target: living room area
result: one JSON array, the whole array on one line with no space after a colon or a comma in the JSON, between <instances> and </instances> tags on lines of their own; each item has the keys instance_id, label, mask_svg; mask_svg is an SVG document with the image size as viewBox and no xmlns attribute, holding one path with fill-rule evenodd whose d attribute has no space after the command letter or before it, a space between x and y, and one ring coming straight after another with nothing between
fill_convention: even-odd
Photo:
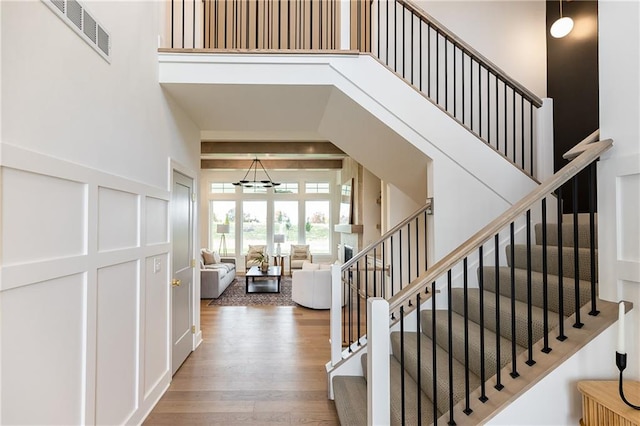
<instances>
[{"instance_id":1,"label":"living room area","mask_svg":"<svg viewBox=\"0 0 640 426\"><path fill-rule=\"evenodd\" d=\"M224 294L235 279L237 285L244 285L245 276L252 266L260 266L252 261L256 253L264 254L269 265L277 268L285 284L289 285L293 272L298 269L319 268L328 269L329 264L344 260L344 245L352 248L355 252L380 237L383 226L382 199L385 185L372 173L329 142L292 142L275 144L266 142L221 142L203 141L200 177L200 199L199 224L202 253L201 261L202 277L201 299L217 299ZM234 269L233 277L219 277L211 282L209 269L231 268L219 265L232 264ZM248 279L246 293L252 293ZM273 287L268 292L280 293Z\"/></svg>"}]
</instances>

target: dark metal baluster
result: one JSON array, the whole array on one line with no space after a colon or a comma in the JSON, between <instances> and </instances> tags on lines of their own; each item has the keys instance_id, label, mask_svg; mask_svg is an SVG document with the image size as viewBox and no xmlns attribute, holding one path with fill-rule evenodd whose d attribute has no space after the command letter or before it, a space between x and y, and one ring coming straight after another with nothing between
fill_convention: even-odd
<instances>
[{"instance_id":1,"label":"dark metal baluster","mask_svg":"<svg viewBox=\"0 0 640 426\"><path fill-rule=\"evenodd\" d=\"M485 328L484 323L484 290L483 273L484 275L483 266L483 244L478 248L479 254L479 269L481 272L479 275L479 317L480 325L479 323L480 333L480 370L481 392L479 399L483 403L487 401L488 399L486 395L486 382L485 359L485 349L484 345L485 343L484 332Z\"/></svg>"},{"instance_id":2,"label":"dark metal baluster","mask_svg":"<svg viewBox=\"0 0 640 426\"><path fill-rule=\"evenodd\" d=\"M395 279L395 275L394 270L395 266L394 259L395 258L394 253L394 245L393 243L394 237L393 234L390 238L390 260L389 264L390 266L391 294L394 295L396 294L394 287Z\"/></svg>"},{"instance_id":3,"label":"dark metal baluster","mask_svg":"<svg viewBox=\"0 0 640 426\"><path fill-rule=\"evenodd\" d=\"M499 123L500 119L499 110L499 79L497 73L495 76L495 111L496 117L495 115L496 121L496 149L499 153L500 149L499 145L500 141L499 130Z\"/></svg>"},{"instance_id":4,"label":"dark metal baluster","mask_svg":"<svg viewBox=\"0 0 640 426\"><path fill-rule=\"evenodd\" d=\"M411 30L410 45L411 49L410 50L411 76L411 84L414 84L414 18L413 14L410 15L411 25Z\"/></svg>"},{"instance_id":5,"label":"dark metal baluster","mask_svg":"<svg viewBox=\"0 0 640 426\"><path fill-rule=\"evenodd\" d=\"M505 152L504 150L505 157L509 158L508 155L508 126L507 113L508 115L507 106L507 83L503 81L504 85L504 90L503 94L504 100L503 108L504 108L503 114L504 120L504 146Z\"/></svg>"},{"instance_id":6,"label":"dark metal baluster","mask_svg":"<svg viewBox=\"0 0 640 426\"><path fill-rule=\"evenodd\" d=\"M430 98L431 96L431 31L432 33L431 27L428 23L427 25L427 94Z\"/></svg>"},{"instance_id":7,"label":"dark metal baluster","mask_svg":"<svg viewBox=\"0 0 640 426\"><path fill-rule=\"evenodd\" d=\"M589 167L588 171L589 175L588 195L589 199L589 213L590 227L589 232L590 240L590 285L591 307L589 315L596 316L598 315L596 293L596 266L595 243L595 221L596 199L596 193L597 189L596 176L597 171L595 161Z\"/></svg>"},{"instance_id":8,"label":"dark metal baluster","mask_svg":"<svg viewBox=\"0 0 640 426\"><path fill-rule=\"evenodd\" d=\"M436 77L435 75L436 83L436 103L439 104L439 85L440 81L439 76L439 55L440 35L437 29L436 32Z\"/></svg>"},{"instance_id":9,"label":"dark metal baluster","mask_svg":"<svg viewBox=\"0 0 640 426\"><path fill-rule=\"evenodd\" d=\"M404 328L404 306L400 306L400 370L401 392L401 424L404 425L406 424L406 399L405 391L406 393L405 384L405 354L404 339L405 335Z\"/></svg>"},{"instance_id":10,"label":"dark metal baluster","mask_svg":"<svg viewBox=\"0 0 640 426\"><path fill-rule=\"evenodd\" d=\"M576 174L572 179L572 198L573 220L573 243L574 265L575 312L575 321L574 328L582 328L584 324L581 321L580 306L580 293L579 254L578 231L578 177Z\"/></svg>"},{"instance_id":11,"label":"dark metal baluster","mask_svg":"<svg viewBox=\"0 0 640 426\"><path fill-rule=\"evenodd\" d=\"M445 110L448 111L448 55L448 39L446 35L444 37L444 80Z\"/></svg>"},{"instance_id":12,"label":"dark metal baluster","mask_svg":"<svg viewBox=\"0 0 640 426\"><path fill-rule=\"evenodd\" d=\"M520 377L517 371L516 330L516 306L515 269L515 226L514 222L511 222L510 227L510 256L511 288L510 286L511 297L510 301L511 307L511 345L512 369L510 376L514 378Z\"/></svg>"},{"instance_id":13,"label":"dark metal baluster","mask_svg":"<svg viewBox=\"0 0 640 426\"><path fill-rule=\"evenodd\" d=\"M549 333L548 312L548 261L547 256L548 252L547 247L547 235L546 198L543 198L541 207L542 211L542 243L543 257L542 261L543 287L543 338L544 346L541 351L544 353L548 353L552 350L549 346L548 331Z\"/></svg>"},{"instance_id":14,"label":"dark metal baluster","mask_svg":"<svg viewBox=\"0 0 640 426\"><path fill-rule=\"evenodd\" d=\"M405 22L406 10L403 6L402 11L402 76L406 78L406 71L405 46L406 48L405 35L406 31L405 26Z\"/></svg>"},{"instance_id":15,"label":"dark metal baluster","mask_svg":"<svg viewBox=\"0 0 640 426\"><path fill-rule=\"evenodd\" d=\"M512 89L512 130L513 128L512 140L513 160L514 164L517 164L516 143L516 93L515 89Z\"/></svg>"},{"instance_id":16,"label":"dark metal baluster","mask_svg":"<svg viewBox=\"0 0 640 426\"><path fill-rule=\"evenodd\" d=\"M521 96L521 166L524 171L525 167L525 138L524 129L525 125L524 120L524 98L525 97Z\"/></svg>"},{"instance_id":17,"label":"dark metal baluster","mask_svg":"<svg viewBox=\"0 0 640 426\"><path fill-rule=\"evenodd\" d=\"M174 48L174 4L174 0L171 0L171 48Z\"/></svg>"},{"instance_id":18,"label":"dark metal baluster","mask_svg":"<svg viewBox=\"0 0 640 426\"><path fill-rule=\"evenodd\" d=\"M533 133L534 125L533 118L534 120L533 113L533 104L529 102L530 118L530 141L529 145L530 151L530 167L529 174L533 176L534 170L534 162L533 157L534 159L533 144Z\"/></svg>"},{"instance_id":19,"label":"dark metal baluster","mask_svg":"<svg viewBox=\"0 0 640 426\"><path fill-rule=\"evenodd\" d=\"M282 31L281 29L282 9L282 0L278 0L278 49L282 49L281 40L281 35Z\"/></svg>"},{"instance_id":20,"label":"dark metal baluster","mask_svg":"<svg viewBox=\"0 0 640 426\"><path fill-rule=\"evenodd\" d=\"M557 233L558 243L557 245L558 249L558 289L559 309L558 313L559 329L559 334L557 338L559 341L563 341L567 339L567 337L564 333L564 288L563 277L564 279L563 262L564 253L563 246L563 208L562 185L557 190L557 217L558 229Z\"/></svg>"},{"instance_id":21,"label":"dark metal baluster","mask_svg":"<svg viewBox=\"0 0 640 426\"><path fill-rule=\"evenodd\" d=\"M358 269L356 262L356 269L355 274L356 272L357 292L356 297L357 303L356 316L357 338L358 344L359 346L360 342L359 336L362 336L361 323L360 319L362 314L361 309L361 299L362 301L361 292L362 292L360 275ZM353 267L352 265L350 273L353 274ZM365 297L366 299L366 292ZM366 306L365 309L366 312Z\"/></svg>"},{"instance_id":22,"label":"dark metal baluster","mask_svg":"<svg viewBox=\"0 0 640 426\"><path fill-rule=\"evenodd\" d=\"M427 219L428 217L427 212L425 209L424 216L424 268L425 272L428 268L428 240Z\"/></svg>"},{"instance_id":23,"label":"dark metal baluster","mask_svg":"<svg viewBox=\"0 0 640 426\"><path fill-rule=\"evenodd\" d=\"M377 280L378 269L377 266L377 257L376 252L377 254L377 248L373 248L373 263L374 261L373 268L373 277L374 295L375 297L376 292L377 287L378 289ZM382 286L380 289L380 293L378 294L380 297L384 297L384 295L382 292Z\"/></svg>"},{"instance_id":24,"label":"dark metal baluster","mask_svg":"<svg viewBox=\"0 0 640 426\"><path fill-rule=\"evenodd\" d=\"M407 283L408 285L411 281L411 240L410 242L411 236L411 222L407 223L407 276L408 280Z\"/></svg>"},{"instance_id":25,"label":"dark metal baluster","mask_svg":"<svg viewBox=\"0 0 640 426\"><path fill-rule=\"evenodd\" d=\"M500 253L499 246L499 234L496 234L494 238L495 266L495 287L496 319L496 327L495 331L496 337L496 384L494 388L501 391L504 387L501 382L501 352L500 313L500 286L499 267L500 263L499 258Z\"/></svg>"},{"instance_id":26,"label":"dark metal baluster","mask_svg":"<svg viewBox=\"0 0 640 426\"><path fill-rule=\"evenodd\" d=\"M490 105L491 98L490 91L490 76L491 74L489 69L487 69L487 142L490 146L491 144L491 131L490 114L491 116Z\"/></svg>"},{"instance_id":27,"label":"dark metal baluster","mask_svg":"<svg viewBox=\"0 0 640 426\"><path fill-rule=\"evenodd\" d=\"M454 387L453 380L453 353L452 306L452 272L450 268L447 273L447 290L448 298L447 305L448 307L447 312L448 334L448 376L449 398L449 425L455 425L453 405L454 407L453 388ZM438 380L436 376L434 380Z\"/></svg>"},{"instance_id":28,"label":"dark metal baluster","mask_svg":"<svg viewBox=\"0 0 640 426\"><path fill-rule=\"evenodd\" d=\"M417 306L416 315L416 353L417 357L416 361L417 369L417 385L416 389L417 401L417 414L418 426L422 425L421 416L422 411L421 402L421 394L422 374L421 341L421 326L420 321L421 317L420 313L421 299L421 295L419 292L416 296L416 308Z\"/></svg>"},{"instance_id":29,"label":"dark metal baluster","mask_svg":"<svg viewBox=\"0 0 640 426\"><path fill-rule=\"evenodd\" d=\"M399 287L400 291L404 286L403 277L403 261L402 250L403 246L402 241L402 229L400 229L399 232L399 251L398 255L399 259L398 266L399 264L399 280L400 282Z\"/></svg>"},{"instance_id":30,"label":"dark metal baluster","mask_svg":"<svg viewBox=\"0 0 640 426\"><path fill-rule=\"evenodd\" d=\"M207 24L207 11L208 11L207 7L207 3L203 1L203 19L202 23L203 33L203 43L202 47L206 49L206 37L207 27L206 22ZM194 1L194 13L195 11L195 0ZM195 40L195 35L194 37L194 42ZM194 21L195 23L195 19L194 17Z\"/></svg>"},{"instance_id":31,"label":"dark metal baluster","mask_svg":"<svg viewBox=\"0 0 640 426\"><path fill-rule=\"evenodd\" d=\"M473 74L473 57L470 56L470 111L470 126L469 126L473 133L474 131L475 133L474 120L473 121L474 113L473 115L474 108L474 86L473 81L474 83Z\"/></svg>"},{"instance_id":32,"label":"dark metal baluster","mask_svg":"<svg viewBox=\"0 0 640 426\"><path fill-rule=\"evenodd\" d=\"M245 32L246 48L249 49L250 47L250 30L249 32L250 26L250 4L249 0L246 0L245 9L245 16L246 14L245 22L246 20L245 28Z\"/></svg>"},{"instance_id":33,"label":"dark metal baluster","mask_svg":"<svg viewBox=\"0 0 640 426\"><path fill-rule=\"evenodd\" d=\"M533 359L533 344L532 315L532 279L531 244L531 211L527 209L526 216L526 249L527 265L527 331L528 339L527 343L528 357L526 364L530 366L534 365L536 363Z\"/></svg>"},{"instance_id":34,"label":"dark metal baluster","mask_svg":"<svg viewBox=\"0 0 640 426\"><path fill-rule=\"evenodd\" d=\"M195 26L196 18L195 10L196 8L196 4L195 0L193 0L192 20L192 42L193 48L196 48L196 42L195 44L196 37L195 30L196 24Z\"/></svg>"},{"instance_id":35,"label":"dark metal baluster","mask_svg":"<svg viewBox=\"0 0 640 426\"><path fill-rule=\"evenodd\" d=\"M416 279L420 274L420 267L419 269L420 261L420 252L419 231L419 216L417 216L415 220L416 223L415 228L416 229L415 236L415 244L416 258L415 256L416 264Z\"/></svg>"},{"instance_id":36,"label":"dark metal baluster","mask_svg":"<svg viewBox=\"0 0 640 426\"><path fill-rule=\"evenodd\" d=\"M422 27L423 29L422 21L419 20L418 26L419 34L419 51L418 49L419 57L419 89L422 93L422 61L423 63L422 54Z\"/></svg>"},{"instance_id":37,"label":"dark metal baluster","mask_svg":"<svg viewBox=\"0 0 640 426\"><path fill-rule=\"evenodd\" d=\"M292 48L291 41L291 0L287 0L287 49L291 49Z\"/></svg>"},{"instance_id":38,"label":"dark metal baluster","mask_svg":"<svg viewBox=\"0 0 640 426\"><path fill-rule=\"evenodd\" d=\"M432 370L434 379L432 380L433 410L433 425L437 425L438 416L439 416L437 408L438 395L437 376L437 353L436 318L437 311L436 308L436 283L434 280L432 284L431 307L432 311L431 335L432 345Z\"/></svg>"},{"instance_id":39,"label":"dark metal baluster","mask_svg":"<svg viewBox=\"0 0 640 426\"><path fill-rule=\"evenodd\" d=\"M453 44L453 115L456 119L457 117L457 104L456 99L457 89L456 91L457 85L457 63L456 46L457 45Z\"/></svg>"},{"instance_id":40,"label":"dark metal baluster","mask_svg":"<svg viewBox=\"0 0 640 426\"><path fill-rule=\"evenodd\" d=\"M473 411L470 407L470 387L469 364L469 330L468 307L468 261L466 256L463 260L463 288L464 296L463 305L464 327L464 348L465 370L465 408L463 411L466 415L470 415Z\"/></svg>"},{"instance_id":41,"label":"dark metal baluster","mask_svg":"<svg viewBox=\"0 0 640 426\"><path fill-rule=\"evenodd\" d=\"M397 71L397 56L398 47L397 26L397 4L394 0L393 2L394 8L394 70Z\"/></svg>"},{"instance_id":42,"label":"dark metal baluster","mask_svg":"<svg viewBox=\"0 0 640 426\"><path fill-rule=\"evenodd\" d=\"M185 46L185 0L182 0L182 34L181 47L184 48Z\"/></svg>"}]
</instances>

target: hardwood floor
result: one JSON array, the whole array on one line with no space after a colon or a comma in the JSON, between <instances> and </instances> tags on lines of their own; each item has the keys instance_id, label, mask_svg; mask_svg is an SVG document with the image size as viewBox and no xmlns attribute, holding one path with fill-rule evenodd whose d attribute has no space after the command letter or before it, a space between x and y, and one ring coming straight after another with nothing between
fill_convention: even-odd
<instances>
[{"instance_id":1,"label":"hardwood floor","mask_svg":"<svg viewBox=\"0 0 640 426\"><path fill-rule=\"evenodd\" d=\"M170 387L144 423L148 425L168 424L175 425L299 425L339 425L334 403L327 398L327 382L324 364L330 359L329 334L329 311L292 307L255 306L245 307L209 307L204 300L201 305L201 325L204 341L196 351L192 353L175 375Z\"/></svg>"}]
</instances>

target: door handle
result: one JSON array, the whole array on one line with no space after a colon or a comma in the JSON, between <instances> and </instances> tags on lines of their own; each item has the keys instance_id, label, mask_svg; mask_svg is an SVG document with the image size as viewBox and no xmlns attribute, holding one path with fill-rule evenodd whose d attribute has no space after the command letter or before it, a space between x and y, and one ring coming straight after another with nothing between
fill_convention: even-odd
<instances>
[{"instance_id":1,"label":"door handle","mask_svg":"<svg viewBox=\"0 0 640 426\"><path fill-rule=\"evenodd\" d=\"M181 285L181 280L179 279L173 279L171 282L172 287L176 287Z\"/></svg>"}]
</instances>

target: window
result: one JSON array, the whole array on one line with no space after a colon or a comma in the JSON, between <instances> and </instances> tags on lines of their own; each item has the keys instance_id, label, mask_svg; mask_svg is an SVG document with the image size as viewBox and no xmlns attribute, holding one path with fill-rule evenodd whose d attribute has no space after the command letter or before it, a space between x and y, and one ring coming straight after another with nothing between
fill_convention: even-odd
<instances>
[{"instance_id":1,"label":"window","mask_svg":"<svg viewBox=\"0 0 640 426\"><path fill-rule=\"evenodd\" d=\"M235 201L225 201L215 200L210 202L210 226L209 247L213 250L219 251L222 255L232 255L236 254L235 237ZM224 234L218 233L218 225L224 225L228 223L228 232ZM226 254L224 250L226 246Z\"/></svg>"},{"instance_id":2,"label":"window","mask_svg":"<svg viewBox=\"0 0 640 426\"><path fill-rule=\"evenodd\" d=\"M230 183L214 182L215 183L211 183L210 189L210 193L219 193L217 194L223 193L227 194L230 193L234 193L236 192L236 188L234 185Z\"/></svg>"},{"instance_id":3,"label":"window","mask_svg":"<svg viewBox=\"0 0 640 426\"><path fill-rule=\"evenodd\" d=\"M242 189L243 193L249 193L249 194L253 193L257 193L266 194L268 189L262 186L243 186Z\"/></svg>"},{"instance_id":4,"label":"window","mask_svg":"<svg viewBox=\"0 0 640 426\"><path fill-rule=\"evenodd\" d=\"M274 219L273 234L285 234L285 242L281 244L281 253L290 253L290 244L297 244L299 235L298 216L298 201L274 201Z\"/></svg>"},{"instance_id":5,"label":"window","mask_svg":"<svg viewBox=\"0 0 640 426\"><path fill-rule=\"evenodd\" d=\"M305 192L308 193L321 193L326 194L330 193L330 186L328 182L307 182L305 185Z\"/></svg>"},{"instance_id":6,"label":"window","mask_svg":"<svg viewBox=\"0 0 640 426\"><path fill-rule=\"evenodd\" d=\"M263 245L267 244L267 201L244 201L242 204L243 213L242 224L242 253L247 253L249 245Z\"/></svg>"},{"instance_id":7,"label":"window","mask_svg":"<svg viewBox=\"0 0 640 426\"><path fill-rule=\"evenodd\" d=\"M323 200L319 201L305 201L305 241L310 247L311 253L330 253L330 238L331 234L330 229L330 200Z\"/></svg>"},{"instance_id":8,"label":"window","mask_svg":"<svg viewBox=\"0 0 640 426\"><path fill-rule=\"evenodd\" d=\"M298 183L280 183L282 184L274 188L274 192L279 194L282 193L288 193L297 194L298 192Z\"/></svg>"}]
</instances>

